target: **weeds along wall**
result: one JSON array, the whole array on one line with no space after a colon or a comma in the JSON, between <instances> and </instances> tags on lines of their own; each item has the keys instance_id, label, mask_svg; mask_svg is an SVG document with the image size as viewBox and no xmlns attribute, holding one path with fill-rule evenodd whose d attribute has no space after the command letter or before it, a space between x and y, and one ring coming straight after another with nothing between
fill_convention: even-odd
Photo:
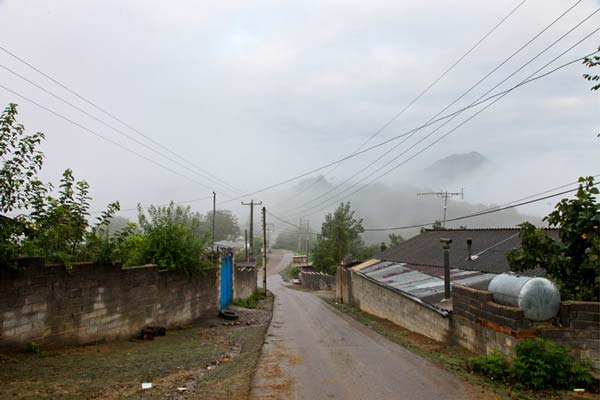
<instances>
[{"instance_id":1,"label":"weeds along wall","mask_svg":"<svg viewBox=\"0 0 600 400\"><path fill-rule=\"evenodd\" d=\"M89 264L77 264L69 271L62 265L44 266L43 260L30 261L22 271L0 270L0 346L20 347L33 340L43 346L55 346L83 344L131 336L147 325L158 325L170 328L188 324L202 316L215 315L218 311L220 279L219 268L207 269L203 274L189 278L183 274L172 271L161 271L155 266L134 267L125 269Z\"/></svg>"}]
</instances>

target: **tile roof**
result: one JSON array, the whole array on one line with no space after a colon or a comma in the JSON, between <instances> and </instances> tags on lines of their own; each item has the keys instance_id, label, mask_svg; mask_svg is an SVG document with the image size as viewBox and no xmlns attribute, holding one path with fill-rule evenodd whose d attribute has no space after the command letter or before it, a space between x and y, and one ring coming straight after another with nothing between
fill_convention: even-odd
<instances>
[{"instance_id":1,"label":"tile roof","mask_svg":"<svg viewBox=\"0 0 600 400\"><path fill-rule=\"evenodd\" d=\"M494 228L490 229L452 229L426 230L420 234L399 244L398 246L390 248L375 257L380 260L419 266L443 267L443 252L440 239L445 238L453 239L450 248L450 264L451 268L469 271L477 271L496 274L509 271L509 267L506 257L506 253L513 248L520 247L519 228ZM468 238L472 239L472 256L469 261L467 242ZM543 270L538 269L529 271L528 275L543 275ZM549 235L556 239L558 235L556 230L548 229Z\"/></svg>"}]
</instances>

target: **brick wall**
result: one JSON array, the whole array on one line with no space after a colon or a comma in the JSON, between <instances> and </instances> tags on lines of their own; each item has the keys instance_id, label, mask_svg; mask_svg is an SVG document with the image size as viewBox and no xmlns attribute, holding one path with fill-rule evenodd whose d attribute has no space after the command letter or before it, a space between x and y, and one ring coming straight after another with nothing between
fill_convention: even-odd
<instances>
[{"instance_id":1,"label":"brick wall","mask_svg":"<svg viewBox=\"0 0 600 400\"><path fill-rule=\"evenodd\" d=\"M235 266L233 272L234 273L233 280L233 299L243 299L247 298L255 293L257 289L257 270L255 267L251 267Z\"/></svg>"},{"instance_id":2,"label":"brick wall","mask_svg":"<svg viewBox=\"0 0 600 400\"><path fill-rule=\"evenodd\" d=\"M446 314L426 305L414 298L379 283L351 270L346 270L344 274L344 298L346 302L351 304L370 314L389 320L410 330L424 335L438 341L447 341L451 339L450 321Z\"/></svg>"},{"instance_id":3,"label":"brick wall","mask_svg":"<svg viewBox=\"0 0 600 400\"><path fill-rule=\"evenodd\" d=\"M454 339L462 346L476 353L489 353L493 351L497 351L506 355L513 355L517 344L525 338L542 337L572 348L575 356L592 359L595 368L600 369L600 304L589 302L562 302L558 316L553 322L533 322L524 318L523 311L518 308L502 306L493 302L493 295L490 291L479 290L454 284L452 297L453 303L452 326Z\"/></svg>"},{"instance_id":4,"label":"brick wall","mask_svg":"<svg viewBox=\"0 0 600 400\"><path fill-rule=\"evenodd\" d=\"M0 346L20 346L33 340L45 346L53 346L90 343L98 341L130 336L146 325L161 325L169 328L187 324L198 318L218 312L220 278L218 268L208 270L202 275L191 278L176 272L160 272L156 266L137 267L125 269L87 264L74 265L70 272L62 266L44 266L39 262L19 272L0 270Z\"/></svg>"}]
</instances>

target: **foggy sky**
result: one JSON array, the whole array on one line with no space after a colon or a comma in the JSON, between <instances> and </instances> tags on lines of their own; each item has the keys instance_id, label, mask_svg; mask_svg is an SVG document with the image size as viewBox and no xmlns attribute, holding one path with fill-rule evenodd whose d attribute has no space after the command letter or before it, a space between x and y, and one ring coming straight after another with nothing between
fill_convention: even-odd
<instances>
[{"instance_id":1,"label":"foggy sky","mask_svg":"<svg viewBox=\"0 0 600 400\"><path fill-rule=\"evenodd\" d=\"M0 0L0 44L163 144L247 193L349 154L386 121L390 119L516 5L519 1L320 1L316 2L244 1L60 1ZM410 179L412 173L449 154L479 151L501 168L485 186L465 188L470 202L499 204L575 180L578 176L600 173L599 97L580 76L587 71L579 63L514 92L426 152L382 180L389 185ZM12 102L19 103L19 120L30 132L43 131L46 135L43 179L56 182L65 168L72 168L77 177L88 180L96 209L102 209L108 201L119 200L123 208L209 196L211 190L171 173L99 139L0 89L0 107ZM413 107L372 142L377 143L425 122L565 10L572 1L529 0L516 14ZM72 119L185 175L193 176L186 170L146 150L0 69L0 83L24 94ZM588 0L578 7L458 104L468 104L521 65L600 5L597 1ZM509 88L600 25L600 13L501 88ZM125 131L116 123L0 51L0 62ZM383 152L382 148L342 164L327 179L340 182ZM565 62L593 51L600 43L598 34L554 64ZM277 191L253 196L269 204L294 184ZM244 216L247 210L236 201L220 205ZM523 210L541 215L551 208L546 202ZM211 207L211 200L192 204L193 209L204 212ZM216 188L220 201L227 198L221 187ZM286 214L286 204L279 204L276 211Z\"/></svg>"}]
</instances>

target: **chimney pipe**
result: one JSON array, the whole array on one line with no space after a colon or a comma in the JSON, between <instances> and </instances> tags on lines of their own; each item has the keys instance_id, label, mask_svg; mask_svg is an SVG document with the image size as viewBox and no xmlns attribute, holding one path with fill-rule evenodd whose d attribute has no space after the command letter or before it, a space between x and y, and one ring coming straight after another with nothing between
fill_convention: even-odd
<instances>
[{"instance_id":1,"label":"chimney pipe","mask_svg":"<svg viewBox=\"0 0 600 400\"><path fill-rule=\"evenodd\" d=\"M450 271L450 266L449 251L452 240L448 238L441 238L440 241L443 247L444 267L444 296L447 301L451 298Z\"/></svg>"},{"instance_id":2,"label":"chimney pipe","mask_svg":"<svg viewBox=\"0 0 600 400\"><path fill-rule=\"evenodd\" d=\"M468 238L466 239L468 255L467 261L471 261L472 259L472 238Z\"/></svg>"}]
</instances>

